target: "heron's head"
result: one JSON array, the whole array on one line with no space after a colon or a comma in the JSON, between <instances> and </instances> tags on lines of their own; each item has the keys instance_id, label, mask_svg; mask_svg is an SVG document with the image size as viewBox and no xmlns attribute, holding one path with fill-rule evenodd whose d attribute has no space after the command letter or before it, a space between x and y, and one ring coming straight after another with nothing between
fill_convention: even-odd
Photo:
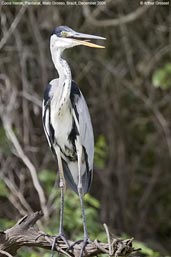
<instances>
[{"instance_id":1,"label":"heron's head","mask_svg":"<svg viewBox=\"0 0 171 257\"><path fill-rule=\"evenodd\" d=\"M90 47L99 48L104 48L104 46L98 45L90 42L91 39L100 39L104 40L106 38L93 35L86 34L77 32L66 26L57 26L53 31L50 38L50 46L51 50L59 49L62 51L67 48L70 48L75 46L82 45Z\"/></svg>"}]
</instances>

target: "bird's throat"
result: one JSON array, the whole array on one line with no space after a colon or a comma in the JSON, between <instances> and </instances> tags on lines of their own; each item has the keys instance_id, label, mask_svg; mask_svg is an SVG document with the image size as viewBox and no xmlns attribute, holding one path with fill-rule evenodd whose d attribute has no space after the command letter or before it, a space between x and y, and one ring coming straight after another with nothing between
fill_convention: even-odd
<instances>
[{"instance_id":1,"label":"bird's throat","mask_svg":"<svg viewBox=\"0 0 171 257\"><path fill-rule=\"evenodd\" d=\"M67 103L70 96L71 87L72 77L70 68L67 62L62 57L62 52L61 52L57 50L55 53L52 53L52 59L55 67L59 75L59 85L60 89L58 87L58 93L60 90L60 95L59 108L60 109L65 106L66 102Z\"/></svg>"},{"instance_id":2,"label":"bird's throat","mask_svg":"<svg viewBox=\"0 0 171 257\"><path fill-rule=\"evenodd\" d=\"M68 79L72 80L71 79L71 71L69 66L67 62L62 57L62 53L64 53L60 50L55 50L57 51L51 52L53 62L56 69L59 75L59 79L63 80Z\"/></svg>"}]
</instances>

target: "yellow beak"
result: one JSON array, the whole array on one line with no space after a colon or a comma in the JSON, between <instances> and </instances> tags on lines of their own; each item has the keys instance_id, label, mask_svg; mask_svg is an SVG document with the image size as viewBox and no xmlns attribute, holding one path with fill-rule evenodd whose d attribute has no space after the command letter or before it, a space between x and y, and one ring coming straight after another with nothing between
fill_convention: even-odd
<instances>
[{"instance_id":1,"label":"yellow beak","mask_svg":"<svg viewBox=\"0 0 171 257\"><path fill-rule=\"evenodd\" d=\"M81 33L75 32L77 31L73 31L69 33L68 33L67 37L72 38L76 43L77 41L78 45L83 45L88 47L97 48L105 48L105 46L100 45L93 43L92 43L89 41L93 39L98 40L105 40L106 38L98 36L87 34Z\"/></svg>"},{"instance_id":2,"label":"yellow beak","mask_svg":"<svg viewBox=\"0 0 171 257\"><path fill-rule=\"evenodd\" d=\"M88 41L78 40L75 41L81 44L79 45L82 45L94 48L105 48L105 46L95 44Z\"/></svg>"}]
</instances>

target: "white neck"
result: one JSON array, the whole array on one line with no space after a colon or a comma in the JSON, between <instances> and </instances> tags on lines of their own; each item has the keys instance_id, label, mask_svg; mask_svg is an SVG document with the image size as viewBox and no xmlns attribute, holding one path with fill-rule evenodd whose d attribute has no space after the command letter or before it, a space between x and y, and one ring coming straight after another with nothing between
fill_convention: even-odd
<instances>
[{"instance_id":1,"label":"white neck","mask_svg":"<svg viewBox=\"0 0 171 257\"><path fill-rule=\"evenodd\" d=\"M62 56L63 50L59 49L56 50L52 49L51 50L51 54L53 62L55 67L58 72L59 76L59 79L71 79L71 71L69 66L67 62L63 59L62 60Z\"/></svg>"},{"instance_id":2,"label":"white neck","mask_svg":"<svg viewBox=\"0 0 171 257\"><path fill-rule=\"evenodd\" d=\"M58 90L56 90L56 92L58 95L58 97L60 92L59 109L60 110L63 105L68 101L70 94L72 77L70 68L67 62L61 57L63 50L59 49L55 49L55 50L51 48L51 54L54 65L59 75L59 79Z\"/></svg>"}]
</instances>

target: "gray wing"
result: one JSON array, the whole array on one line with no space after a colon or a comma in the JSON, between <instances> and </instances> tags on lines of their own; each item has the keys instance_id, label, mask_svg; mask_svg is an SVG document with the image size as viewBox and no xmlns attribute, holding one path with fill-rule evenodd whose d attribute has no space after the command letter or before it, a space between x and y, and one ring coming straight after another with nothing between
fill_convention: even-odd
<instances>
[{"instance_id":1,"label":"gray wing","mask_svg":"<svg viewBox=\"0 0 171 257\"><path fill-rule=\"evenodd\" d=\"M76 104L76 107L79 117L78 116L79 121L80 135L81 143L85 149L87 156L88 154L88 159L89 169L93 169L94 150L94 138L92 125L88 108L82 93Z\"/></svg>"},{"instance_id":2,"label":"gray wing","mask_svg":"<svg viewBox=\"0 0 171 257\"><path fill-rule=\"evenodd\" d=\"M72 81L72 84L70 97L72 106L74 109L79 126L79 130L80 140L83 147L85 161L86 163L86 170L82 178L83 182L84 191L86 194L89 190L91 184L93 172L93 168L94 150L94 138L92 125L88 108L84 98L81 92L74 81Z\"/></svg>"},{"instance_id":3,"label":"gray wing","mask_svg":"<svg viewBox=\"0 0 171 257\"><path fill-rule=\"evenodd\" d=\"M53 147L54 139L54 130L51 123L51 107L50 103L51 101L50 94L51 84L48 84L48 85L45 90L44 95L44 97L42 109L42 116L43 126L46 136L47 139L50 147L52 151L56 158L56 154L55 151Z\"/></svg>"}]
</instances>

